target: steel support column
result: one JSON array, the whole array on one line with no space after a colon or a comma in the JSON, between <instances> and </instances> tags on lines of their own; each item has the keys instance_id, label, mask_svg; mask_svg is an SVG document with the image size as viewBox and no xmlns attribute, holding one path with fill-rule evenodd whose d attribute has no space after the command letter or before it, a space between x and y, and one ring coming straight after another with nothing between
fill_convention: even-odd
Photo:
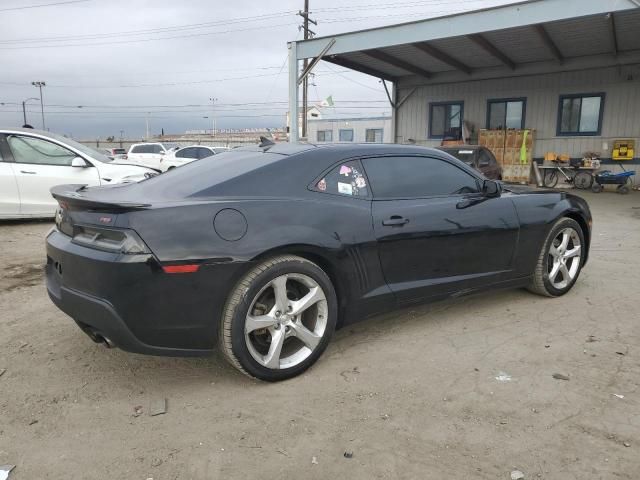
<instances>
[{"instance_id":1,"label":"steel support column","mask_svg":"<svg viewBox=\"0 0 640 480\"><path fill-rule=\"evenodd\" d=\"M298 120L299 122L298 95L299 88L298 77L298 68L297 45L295 41L288 44L289 52L289 94L288 98L289 104L289 142L294 143L299 141Z\"/></svg>"}]
</instances>

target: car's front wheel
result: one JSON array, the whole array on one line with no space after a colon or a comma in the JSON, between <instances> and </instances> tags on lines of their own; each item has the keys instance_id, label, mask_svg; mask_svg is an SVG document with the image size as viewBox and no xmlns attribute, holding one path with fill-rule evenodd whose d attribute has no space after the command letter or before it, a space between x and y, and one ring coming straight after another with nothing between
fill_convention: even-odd
<instances>
[{"instance_id":1,"label":"car's front wheel","mask_svg":"<svg viewBox=\"0 0 640 480\"><path fill-rule=\"evenodd\" d=\"M328 276L319 266L301 257L290 255L283 255L266 260L247 273L233 289L227 301L220 327L220 346L223 353L232 365L244 373L265 381L279 381L298 375L315 363L326 347L334 331L337 318L337 301L334 288Z\"/></svg>"},{"instance_id":2,"label":"car's front wheel","mask_svg":"<svg viewBox=\"0 0 640 480\"><path fill-rule=\"evenodd\" d=\"M579 224L571 218L563 217L556 222L547 236L543 245L534 271L532 284L528 287L530 291L542 295L554 297L562 295L569 291L575 283L579 275L584 262L586 245L583 231Z\"/></svg>"}]
</instances>

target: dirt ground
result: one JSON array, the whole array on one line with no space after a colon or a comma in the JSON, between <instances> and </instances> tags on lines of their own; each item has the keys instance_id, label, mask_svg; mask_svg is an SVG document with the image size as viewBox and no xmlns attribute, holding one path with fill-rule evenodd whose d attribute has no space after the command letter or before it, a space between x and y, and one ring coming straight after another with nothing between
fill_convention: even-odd
<instances>
[{"instance_id":1,"label":"dirt ground","mask_svg":"<svg viewBox=\"0 0 640 480\"><path fill-rule=\"evenodd\" d=\"M509 479L511 470L523 471L526 479L638 479L640 465L640 192L624 196L613 193L587 194L595 218L591 258L573 291L559 299L545 299L521 290L498 292L401 311L341 330L317 365L300 377L280 384L259 383L237 373L220 358L184 359L145 357L97 346L48 300L43 283L44 236L50 223L0 223L0 371L7 369L0 377L0 463L17 465L9 479L218 479L276 478ZM167 414L149 416L153 404L167 398ZM566 375L570 380L555 380L554 373Z\"/></svg>"}]
</instances>

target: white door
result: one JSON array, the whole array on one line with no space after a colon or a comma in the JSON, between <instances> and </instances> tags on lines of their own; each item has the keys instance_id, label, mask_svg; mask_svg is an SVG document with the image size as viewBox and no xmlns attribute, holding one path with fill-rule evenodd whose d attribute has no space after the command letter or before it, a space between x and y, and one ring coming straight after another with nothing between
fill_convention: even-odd
<instances>
[{"instance_id":1,"label":"white door","mask_svg":"<svg viewBox=\"0 0 640 480\"><path fill-rule=\"evenodd\" d=\"M94 166L84 168L71 166L71 162L78 155L62 146L46 140L22 135L9 135L7 140L14 159L13 167L21 201L20 214L27 216L53 216L57 205L50 192L53 186L64 184L77 184L100 185L99 173Z\"/></svg>"},{"instance_id":2,"label":"white door","mask_svg":"<svg viewBox=\"0 0 640 480\"><path fill-rule=\"evenodd\" d=\"M12 164L3 160L1 153L0 154L0 218L18 216L20 208L20 198L16 179L13 171Z\"/></svg>"}]
</instances>

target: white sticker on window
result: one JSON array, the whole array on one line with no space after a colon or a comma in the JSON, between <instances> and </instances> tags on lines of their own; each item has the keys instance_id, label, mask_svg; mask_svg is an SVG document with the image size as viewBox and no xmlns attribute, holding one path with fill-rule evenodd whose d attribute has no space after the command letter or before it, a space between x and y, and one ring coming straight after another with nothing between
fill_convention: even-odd
<instances>
[{"instance_id":1,"label":"white sticker on window","mask_svg":"<svg viewBox=\"0 0 640 480\"><path fill-rule=\"evenodd\" d=\"M338 182L338 192L342 194L351 195L353 195L353 188L351 184L349 183L344 183Z\"/></svg>"},{"instance_id":2,"label":"white sticker on window","mask_svg":"<svg viewBox=\"0 0 640 480\"><path fill-rule=\"evenodd\" d=\"M474 152L471 150L459 150L458 154L471 154Z\"/></svg>"}]
</instances>

